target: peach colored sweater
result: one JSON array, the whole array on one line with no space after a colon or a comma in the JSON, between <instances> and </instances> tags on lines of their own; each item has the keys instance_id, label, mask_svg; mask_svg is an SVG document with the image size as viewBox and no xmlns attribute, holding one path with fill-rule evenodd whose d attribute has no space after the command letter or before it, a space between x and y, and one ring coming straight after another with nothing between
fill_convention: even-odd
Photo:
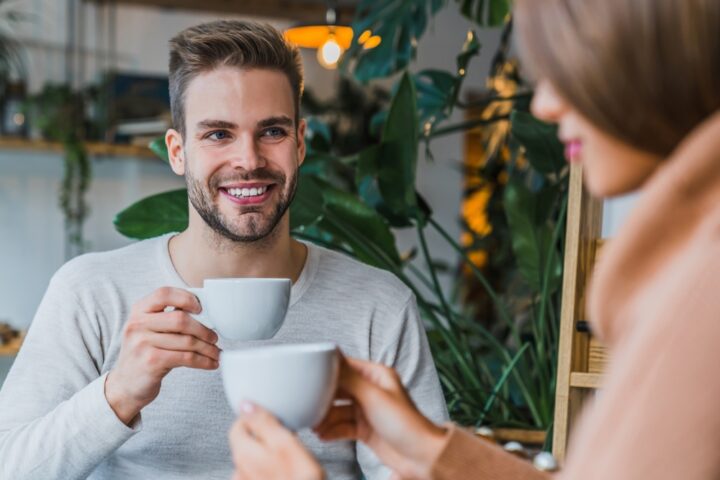
<instances>
[{"instance_id":1,"label":"peach colored sweater","mask_svg":"<svg viewBox=\"0 0 720 480\"><path fill-rule=\"evenodd\" d=\"M570 440L567 461L558 477L563 480L699 480L720 479L720 113L714 115L693 131L644 186L640 200L620 234L611 241L598 264L592 282L588 309L594 331L609 348L611 360L605 382L594 403L584 413ZM547 475L496 447L455 427L448 432L446 447L434 463L434 478L442 480L549 479Z\"/></svg>"}]
</instances>

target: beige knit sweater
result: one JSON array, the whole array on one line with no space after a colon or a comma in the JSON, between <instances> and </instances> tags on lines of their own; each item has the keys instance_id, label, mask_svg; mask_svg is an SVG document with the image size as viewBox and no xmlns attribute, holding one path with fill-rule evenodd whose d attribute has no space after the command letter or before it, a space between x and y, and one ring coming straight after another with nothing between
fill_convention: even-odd
<instances>
[{"instance_id":1,"label":"beige knit sweater","mask_svg":"<svg viewBox=\"0 0 720 480\"><path fill-rule=\"evenodd\" d=\"M644 186L640 200L620 234L610 242L596 269L590 291L589 314L595 334L609 347L611 361L604 384L594 403L585 412L570 439L567 462L559 476L562 480L699 480L720 479L720 113L698 126ZM434 478L443 480L470 479L546 479L550 477L489 443L455 428L449 430L446 446L434 464Z\"/></svg>"}]
</instances>

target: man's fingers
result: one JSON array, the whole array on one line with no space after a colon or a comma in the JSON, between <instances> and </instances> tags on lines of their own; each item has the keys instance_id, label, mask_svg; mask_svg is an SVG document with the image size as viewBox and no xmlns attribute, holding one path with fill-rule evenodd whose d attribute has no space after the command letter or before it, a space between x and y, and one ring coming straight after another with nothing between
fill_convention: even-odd
<instances>
[{"instance_id":1,"label":"man's fingers","mask_svg":"<svg viewBox=\"0 0 720 480\"><path fill-rule=\"evenodd\" d=\"M213 344L217 342L218 338L217 334L194 319L184 311L178 310L147 315L141 322L142 328L160 333L171 333L189 335L193 336L203 341Z\"/></svg>"},{"instance_id":2,"label":"man's fingers","mask_svg":"<svg viewBox=\"0 0 720 480\"><path fill-rule=\"evenodd\" d=\"M201 309L200 304L196 296L184 289L171 287L161 287L139 301L135 304L135 308L140 312L151 313L162 312L168 307L174 307L175 309L187 311L193 313L199 313Z\"/></svg>"},{"instance_id":3,"label":"man's fingers","mask_svg":"<svg viewBox=\"0 0 720 480\"><path fill-rule=\"evenodd\" d=\"M213 370L218 368L219 362L209 357L194 352L184 351L180 351L164 350L155 348L148 355L147 362L151 368L153 367L160 370L170 370L179 367L184 367L208 370Z\"/></svg>"},{"instance_id":4,"label":"man's fingers","mask_svg":"<svg viewBox=\"0 0 720 480\"><path fill-rule=\"evenodd\" d=\"M201 340L194 336L181 334L148 332L142 339L158 349L180 352L194 352L219 362L220 356L220 349L214 344Z\"/></svg>"}]
</instances>

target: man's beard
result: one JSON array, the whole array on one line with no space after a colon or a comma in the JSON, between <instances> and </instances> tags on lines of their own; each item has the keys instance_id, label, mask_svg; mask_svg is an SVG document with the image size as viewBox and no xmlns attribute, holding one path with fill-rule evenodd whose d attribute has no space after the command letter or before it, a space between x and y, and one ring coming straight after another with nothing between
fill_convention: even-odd
<instances>
[{"instance_id":1,"label":"man's beard","mask_svg":"<svg viewBox=\"0 0 720 480\"><path fill-rule=\"evenodd\" d=\"M209 227L218 234L234 242L250 243L265 239L273 232L292 202L297 188L297 171L292 175L288 182L284 174L263 168L225 178L211 177L209 181L209 189L204 188L201 182L192 176L189 170L185 175L190 203ZM261 215L266 205L258 206L251 205L243 206L238 206L237 217L229 219L221 212L217 204L213 202L213 193L215 197L221 195L218 187L222 183L228 184L239 181L270 181L274 183L273 189L278 189L280 197L269 215ZM232 221L245 216L244 225L238 225ZM285 189L286 183L289 188Z\"/></svg>"}]
</instances>

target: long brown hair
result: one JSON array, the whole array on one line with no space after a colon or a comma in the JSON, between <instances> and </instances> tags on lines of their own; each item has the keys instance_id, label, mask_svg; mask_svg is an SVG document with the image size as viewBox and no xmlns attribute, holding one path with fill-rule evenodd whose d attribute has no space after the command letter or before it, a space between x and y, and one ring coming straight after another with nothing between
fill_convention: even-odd
<instances>
[{"instance_id":1,"label":"long brown hair","mask_svg":"<svg viewBox=\"0 0 720 480\"><path fill-rule=\"evenodd\" d=\"M692 129L720 107L720 0L515 0L515 16L519 45L524 59L537 77L547 79L569 103L599 128L634 147L663 156L669 154Z\"/></svg>"}]
</instances>

